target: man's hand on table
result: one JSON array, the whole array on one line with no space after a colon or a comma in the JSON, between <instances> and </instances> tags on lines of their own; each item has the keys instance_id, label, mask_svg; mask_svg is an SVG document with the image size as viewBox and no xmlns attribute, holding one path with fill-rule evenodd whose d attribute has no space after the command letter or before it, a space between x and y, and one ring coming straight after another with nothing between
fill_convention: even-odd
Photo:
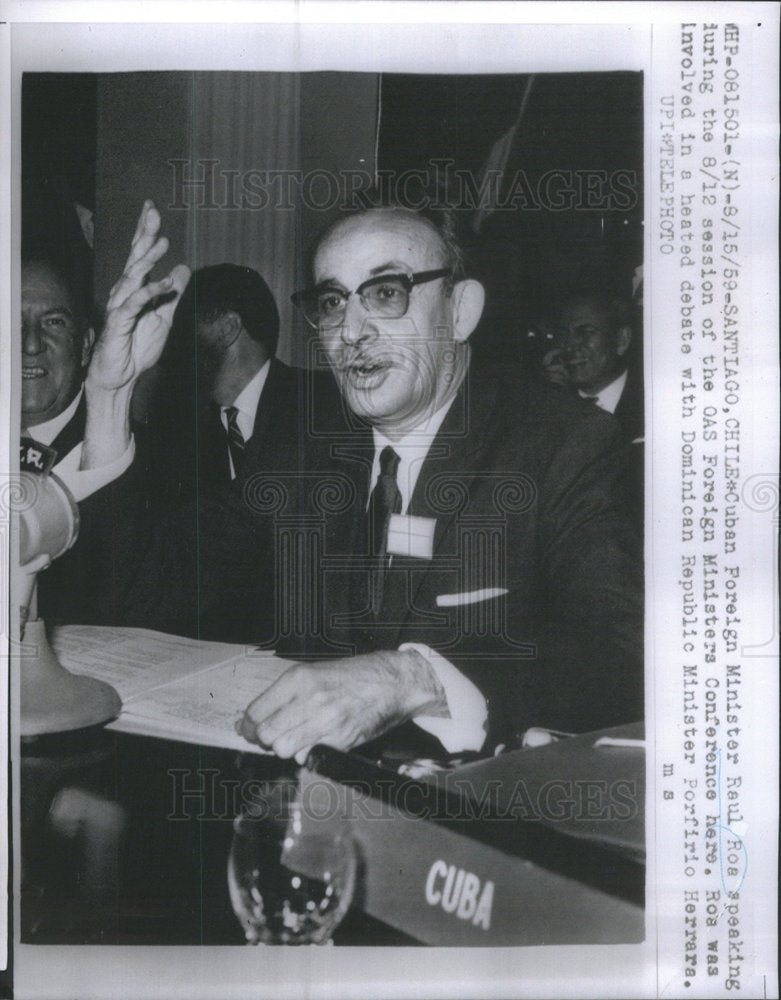
<instances>
[{"instance_id":1,"label":"man's hand on table","mask_svg":"<svg viewBox=\"0 0 781 1000\"><path fill-rule=\"evenodd\" d=\"M310 664L298 663L289 668L272 686L249 705L239 726L239 732L250 741L271 749L281 758L294 757L303 764L310 749L320 742L340 750L346 750L375 738L392 727L418 715L448 715L444 692L435 674L424 657L414 650L401 651L385 651Z\"/></svg>"},{"instance_id":2,"label":"man's hand on table","mask_svg":"<svg viewBox=\"0 0 781 1000\"><path fill-rule=\"evenodd\" d=\"M162 352L178 301L189 280L190 270L184 265L177 265L161 280L147 283L148 274L168 250L168 239L159 236L160 216L152 201L146 201L141 211L124 272L112 289L107 304L105 325L95 347L85 382L88 412L81 466L86 469L107 465L120 456L129 445L129 408L133 389L140 375L156 363ZM155 299L161 300L153 308L149 308Z\"/></svg>"}]
</instances>

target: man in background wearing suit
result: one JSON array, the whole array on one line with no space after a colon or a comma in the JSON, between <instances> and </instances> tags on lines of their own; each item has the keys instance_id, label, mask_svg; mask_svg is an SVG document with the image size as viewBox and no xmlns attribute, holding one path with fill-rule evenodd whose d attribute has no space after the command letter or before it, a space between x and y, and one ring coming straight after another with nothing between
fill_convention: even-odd
<instances>
[{"instance_id":1,"label":"man in background wearing suit","mask_svg":"<svg viewBox=\"0 0 781 1000\"><path fill-rule=\"evenodd\" d=\"M642 374L642 359L638 350L628 300L605 290L588 288L565 299L556 321L555 332L558 348L548 356L555 355L554 365L548 365L547 374L552 381L561 381L574 387L579 395L614 415L630 446L627 468L630 516L641 534L643 529L644 497L644 398ZM554 375L554 367L559 373L559 379Z\"/></svg>"},{"instance_id":2,"label":"man in background wearing suit","mask_svg":"<svg viewBox=\"0 0 781 1000\"><path fill-rule=\"evenodd\" d=\"M568 384L574 386L582 397L593 401L602 409L614 414L631 441L643 438L643 402L642 381L627 363L633 340L633 331L628 302L607 292L592 289L571 295L563 304L555 324L555 335L558 346L558 361Z\"/></svg>"},{"instance_id":3,"label":"man in background wearing suit","mask_svg":"<svg viewBox=\"0 0 781 1000\"><path fill-rule=\"evenodd\" d=\"M261 274L247 267L226 263L202 268L194 273L175 312L172 334L162 360L176 386L171 397L164 399L150 422L156 430L165 424L169 442L174 442L178 456L171 455L166 465L182 465L182 457L194 459L194 446L197 439L197 464L192 460L192 469L197 468L199 484L227 484L257 469L261 451L273 446L271 427L297 399L298 374L275 357L279 332L279 315L274 298Z\"/></svg>"}]
</instances>

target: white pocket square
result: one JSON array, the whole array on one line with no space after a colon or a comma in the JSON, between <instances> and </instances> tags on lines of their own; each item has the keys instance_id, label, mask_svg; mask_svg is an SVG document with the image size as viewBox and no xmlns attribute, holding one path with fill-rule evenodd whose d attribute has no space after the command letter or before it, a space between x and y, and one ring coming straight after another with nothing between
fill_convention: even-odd
<instances>
[{"instance_id":1,"label":"white pocket square","mask_svg":"<svg viewBox=\"0 0 781 1000\"><path fill-rule=\"evenodd\" d=\"M506 588L486 588L468 592L464 592L452 594L444 594L436 596L436 605L439 607L451 607L471 604L503 596L509 592Z\"/></svg>"}]
</instances>

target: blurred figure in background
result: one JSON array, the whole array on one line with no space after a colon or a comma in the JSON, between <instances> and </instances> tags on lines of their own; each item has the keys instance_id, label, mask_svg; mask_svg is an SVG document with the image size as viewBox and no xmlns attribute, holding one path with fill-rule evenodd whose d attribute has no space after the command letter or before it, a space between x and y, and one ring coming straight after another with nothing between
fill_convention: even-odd
<instances>
[{"instance_id":1,"label":"blurred figure in background","mask_svg":"<svg viewBox=\"0 0 781 1000\"><path fill-rule=\"evenodd\" d=\"M642 374L642 354L636 333L639 323L634 317L631 300L596 287L576 291L566 298L558 311L553 326L555 345L543 358L543 372L548 381L572 388L583 398L614 415L631 447L628 472L633 520L642 530L644 495L644 398Z\"/></svg>"},{"instance_id":2,"label":"blurred figure in background","mask_svg":"<svg viewBox=\"0 0 781 1000\"><path fill-rule=\"evenodd\" d=\"M279 313L271 290L259 272L239 264L223 263L194 271L177 307L170 337L159 363L163 373L146 420L144 457L147 482L155 485L146 502L169 510L173 502L196 500L207 489L230 487L239 489L260 470L287 469L294 451L303 405L312 386L312 373L288 366L275 357L279 334Z\"/></svg>"},{"instance_id":3,"label":"blurred figure in background","mask_svg":"<svg viewBox=\"0 0 781 1000\"><path fill-rule=\"evenodd\" d=\"M584 290L567 298L559 311L554 324L556 347L546 355L543 363L546 376L552 382L573 386L581 397L591 399L601 408L615 415L632 440L643 437L643 403L642 384L637 372L628 367L629 351L633 341L633 326L629 301L600 290Z\"/></svg>"},{"instance_id":4,"label":"blurred figure in background","mask_svg":"<svg viewBox=\"0 0 781 1000\"><path fill-rule=\"evenodd\" d=\"M270 289L257 270L227 262L195 271L176 310L171 344L167 347L164 362L174 384L173 397L160 399L152 421L155 426L180 426L183 442L197 442L200 481L226 485L257 465L257 453L269 444L269 428L273 415L284 409L288 397L296 395L297 379L294 371L275 358L279 332L279 313ZM181 393L185 394L184 407L179 405Z\"/></svg>"}]
</instances>

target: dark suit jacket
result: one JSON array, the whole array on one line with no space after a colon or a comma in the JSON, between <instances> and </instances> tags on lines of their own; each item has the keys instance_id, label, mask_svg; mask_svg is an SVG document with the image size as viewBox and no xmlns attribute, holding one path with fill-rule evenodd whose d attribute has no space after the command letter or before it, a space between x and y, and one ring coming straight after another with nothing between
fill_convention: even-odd
<instances>
[{"instance_id":1,"label":"dark suit jacket","mask_svg":"<svg viewBox=\"0 0 781 1000\"><path fill-rule=\"evenodd\" d=\"M66 622L90 622L95 620L97 596L111 590L114 576L96 555L94 541L81 529L72 548L53 562L49 568L38 575L38 613L50 624ZM83 442L86 422L86 401L83 395L72 418L50 445L57 453L57 463ZM149 443L145 428L134 423L132 429L137 440L137 463L146 473L138 478L136 493L139 505L147 504L151 490L149 470L153 465Z\"/></svg>"},{"instance_id":2,"label":"dark suit jacket","mask_svg":"<svg viewBox=\"0 0 781 1000\"><path fill-rule=\"evenodd\" d=\"M167 508L174 502L194 499L200 491L228 485L231 481L227 439L217 404L200 397L194 379L188 379L183 385L169 375L167 388L153 406L145 427L137 437L149 484L148 499L151 504L160 499ZM256 412L252 435L246 443L244 461L238 477L242 480L277 459L272 458L287 447L293 428L288 424L291 419L298 420L301 371L272 358Z\"/></svg>"},{"instance_id":3,"label":"dark suit jacket","mask_svg":"<svg viewBox=\"0 0 781 1000\"><path fill-rule=\"evenodd\" d=\"M86 419L86 401L83 393L73 416L52 442L51 446L57 453L57 462L65 458L69 452L83 441ZM31 436L35 436L33 431Z\"/></svg>"},{"instance_id":4,"label":"dark suit jacket","mask_svg":"<svg viewBox=\"0 0 781 1000\"><path fill-rule=\"evenodd\" d=\"M614 414L625 433L631 442L644 436L644 397L642 377L630 368L624 389Z\"/></svg>"},{"instance_id":5,"label":"dark suit jacket","mask_svg":"<svg viewBox=\"0 0 781 1000\"><path fill-rule=\"evenodd\" d=\"M396 647L410 640L432 646L471 678L489 700L489 744L514 737L533 724L569 731L582 731L642 718L642 562L635 533L626 521L624 447L612 417L557 390L528 381L505 384L474 371L450 410L420 472L408 514L435 520L433 559L395 555L385 579L383 608L377 619L370 609L369 582L375 563L368 554L365 508L374 447L370 432L349 434L331 449L330 479L322 480L320 496L310 495L306 521L286 517L293 509L280 504L274 529L275 564L285 568L278 576L277 606L282 610L274 645L287 655L329 656Z\"/></svg>"},{"instance_id":6,"label":"dark suit jacket","mask_svg":"<svg viewBox=\"0 0 781 1000\"><path fill-rule=\"evenodd\" d=\"M632 523L638 535L642 539L644 524L644 398L642 373L630 367L624 388L613 416L627 446L624 454L627 504L627 516ZM575 389L567 389L566 392L574 398L581 398Z\"/></svg>"},{"instance_id":7,"label":"dark suit jacket","mask_svg":"<svg viewBox=\"0 0 781 1000\"><path fill-rule=\"evenodd\" d=\"M645 426L644 409L644 396L642 374L630 367L626 384L614 414L630 446L628 460L629 496L629 511L632 520L641 535L643 531L645 494L644 485Z\"/></svg>"}]
</instances>

